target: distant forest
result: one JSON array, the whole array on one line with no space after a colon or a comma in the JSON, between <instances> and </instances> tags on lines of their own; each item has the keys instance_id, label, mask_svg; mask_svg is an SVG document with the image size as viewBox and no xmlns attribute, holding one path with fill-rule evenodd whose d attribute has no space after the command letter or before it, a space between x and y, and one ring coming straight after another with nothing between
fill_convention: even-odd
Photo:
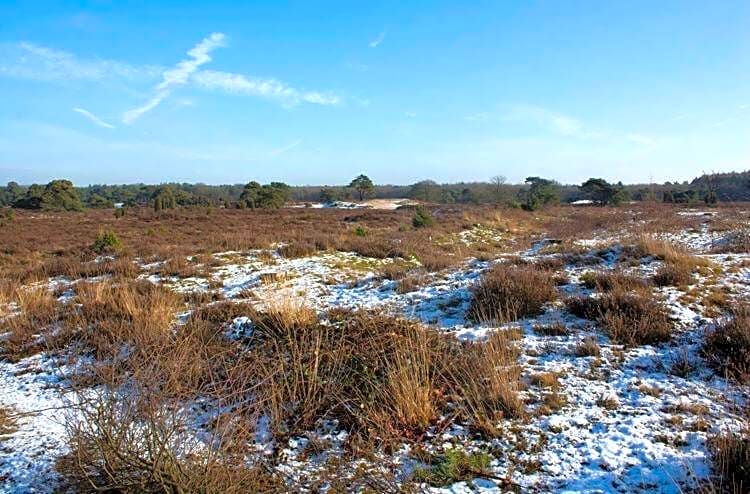
<instances>
[{"instance_id":1,"label":"distant forest","mask_svg":"<svg viewBox=\"0 0 750 494\"><path fill-rule=\"evenodd\" d=\"M750 201L750 171L727 173L705 174L689 182L654 184L610 184L600 179L591 179L581 185L563 184L537 177L529 177L525 184L510 184L501 176L482 182L440 184L427 179L411 185L387 185L374 183L364 175L357 177L347 186L290 186L280 183L261 185L254 181L248 184L218 185L175 183L152 185L140 184L75 186L67 180L57 180L45 185L34 184L26 186L12 182L0 187L0 205L31 209L59 209L106 208L121 204L127 206L153 206L157 208L195 205L225 207L278 207L289 201L307 203L357 200L363 198L408 198L434 203L466 203L475 204L502 203L522 206L529 202L529 195L541 190L540 184L555 202L569 203L580 200L591 200L602 205L615 201L599 200L602 186L618 197L618 203L625 200L682 203L704 203Z\"/></svg>"}]
</instances>

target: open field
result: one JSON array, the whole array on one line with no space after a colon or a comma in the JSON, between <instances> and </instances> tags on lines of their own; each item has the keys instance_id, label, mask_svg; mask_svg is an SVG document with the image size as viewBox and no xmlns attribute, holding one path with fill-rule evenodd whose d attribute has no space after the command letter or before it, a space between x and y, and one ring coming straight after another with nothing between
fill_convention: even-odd
<instances>
[{"instance_id":1,"label":"open field","mask_svg":"<svg viewBox=\"0 0 750 494\"><path fill-rule=\"evenodd\" d=\"M743 204L698 210L660 204L633 204L620 207L551 207L540 211L465 205L430 206L432 226L415 227L415 208L381 209L286 208L278 210L245 210L198 207L159 211L136 207L117 219L109 209L70 213L20 212L0 229L0 491L5 492L306 492L748 492L750 457L750 206Z\"/></svg>"}]
</instances>

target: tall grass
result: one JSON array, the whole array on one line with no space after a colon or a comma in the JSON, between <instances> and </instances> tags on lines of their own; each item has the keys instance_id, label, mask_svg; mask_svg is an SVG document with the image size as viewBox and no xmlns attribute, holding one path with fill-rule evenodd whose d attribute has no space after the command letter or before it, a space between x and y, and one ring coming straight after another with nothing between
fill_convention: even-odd
<instances>
[{"instance_id":1,"label":"tall grass","mask_svg":"<svg viewBox=\"0 0 750 494\"><path fill-rule=\"evenodd\" d=\"M10 316L5 320L4 325L10 333L2 344L4 356L13 360L19 359L35 353L43 349L45 344L45 336L51 332L51 327L58 317L58 302L50 290L46 287L26 287L16 289L11 297L16 306L18 313Z\"/></svg>"}]
</instances>

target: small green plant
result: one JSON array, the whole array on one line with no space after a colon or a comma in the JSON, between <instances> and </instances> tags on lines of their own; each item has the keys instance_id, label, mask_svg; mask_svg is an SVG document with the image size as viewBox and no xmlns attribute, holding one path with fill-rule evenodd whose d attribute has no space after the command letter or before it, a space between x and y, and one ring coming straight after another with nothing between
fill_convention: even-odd
<instances>
[{"instance_id":1,"label":"small green plant","mask_svg":"<svg viewBox=\"0 0 750 494\"><path fill-rule=\"evenodd\" d=\"M118 207L120 208L116 208L114 212L115 218L119 218L124 217L126 212L124 207Z\"/></svg>"},{"instance_id":2,"label":"small green plant","mask_svg":"<svg viewBox=\"0 0 750 494\"><path fill-rule=\"evenodd\" d=\"M354 235L360 237L365 237L367 234L366 230L362 227L361 226L357 226L354 230Z\"/></svg>"},{"instance_id":3,"label":"small green plant","mask_svg":"<svg viewBox=\"0 0 750 494\"><path fill-rule=\"evenodd\" d=\"M113 230L105 230L104 231L100 231L92 246L92 250L97 253L100 254L113 251L119 248L122 244L119 238Z\"/></svg>"},{"instance_id":4,"label":"small green plant","mask_svg":"<svg viewBox=\"0 0 750 494\"><path fill-rule=\"evenodd\" d=\"M434 223L434 219L429 211L424 207L420 205L416 207L415 214L412 220L412 224L414 228L423 228L432 226Z\"/></svg>"},{"instance_id":5,"label":"small green plant","mask_svg":"<svg viewBox=\"0 0 750 494\"><path fill-rule=\"evenodd\" d=\"M436 487L443 487L460 481L471 480L477 477L492 477L490 470L490 464L493 459L491 455L483 451L471 453L455 448L445 450L444 454L431 457L428 468L419 468L414 470L414 481L423 482Z\"/></svg>"}]
</instances>

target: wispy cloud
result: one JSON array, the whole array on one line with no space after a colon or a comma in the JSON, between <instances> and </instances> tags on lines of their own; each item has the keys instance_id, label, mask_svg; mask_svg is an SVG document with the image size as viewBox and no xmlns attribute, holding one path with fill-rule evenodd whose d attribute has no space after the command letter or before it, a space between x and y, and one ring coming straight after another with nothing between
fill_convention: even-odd
<instances>
[{"instance_id":1,"label":"wispy cloud","mask_svg":"<svg viewBox=\"0 0 750 494\"><path fill-rule=\"evenodd\" d=\"M383 30L378 34L376 38L375 38L369 42L369 47L371 48L375 48L379 46L384 40L387 34L387 30Z\"/></svg>"},{"instance_id":2,"label":"wispy cloud","mask_svg":"<svg viewBox=\"0 0 750 494\"><path fill-rule=\"evenodd\" d=\"M202 65L211 61L210 52L215 49L225 45L227 37L222 33L213 33L205 38L188 52L189 59L181 61L172 69L164 71L162 75L162 82L155 87L156 93L144 105L125 112L123 116L123 122L129 124L157 106L170 95L174 88L186 84L190 76Z\"/></svg>"},{"instance_id":3,"label":"wispy cloud","mask_svg":"<svg viewBox=\"0 0 750 494\"><path fill-rule=\"evenodd\" d=\"M750 109L750 104L742 104L737 107L739 108L737 109L744 110Z\"/></svg>"},{"instance_id":4,"label":"wispy cloud","mask_svg":"<svg viewBox=\"0 0 750 494\"><path fill-rule=\"evenodd\" d=\"M97 81L111 78L130 79L151 79L157 77L162 69L153 65L137 66L118 61L98 59L82 59L68 52L54 49L27 42L0 44L0 75L18 78L45 81L93 80Z\"/></svg>"},{"instance_id":5,"label":"wispy cloud","mask_svg":"<svg viewBox=\"0 0 750 494\"><path fill-rule=\"evenodd\" d=\"M205 70L195 73L191 80L197 85L208 89L221 90L231 93L241 93L277 101L286 106L293 106L303 103L307 103L323 105L335 105L340 103L340 98L332 94L301 90L296 89L281 81L274 79L248 77L241 74Z\"/></svg>"},{"instance_id":6,"label":"wispy cloud","mask_svg":"<svg viewBox=\"0 0 750 494\"><path fill-rule=\"evenodd\" d=\"M82 115L95 124L101 127L111 129L115 128L115 126L104 121L92 113L85 109L75 107L77 108L72 108L73 111L78 113Z\"/></svg>"},{"instance_id":7,"label":"wispy cloud","mask_svg":"<svg viewBox=\"0 0 750 494\"><path fill-rule=\"evenodd\" d=\"M268 154L272 157L275 157L283 154L297 147L302 144L302 140L295 140L289 144L279 148L271 150Z\"/></svg>"}]
</instances>

